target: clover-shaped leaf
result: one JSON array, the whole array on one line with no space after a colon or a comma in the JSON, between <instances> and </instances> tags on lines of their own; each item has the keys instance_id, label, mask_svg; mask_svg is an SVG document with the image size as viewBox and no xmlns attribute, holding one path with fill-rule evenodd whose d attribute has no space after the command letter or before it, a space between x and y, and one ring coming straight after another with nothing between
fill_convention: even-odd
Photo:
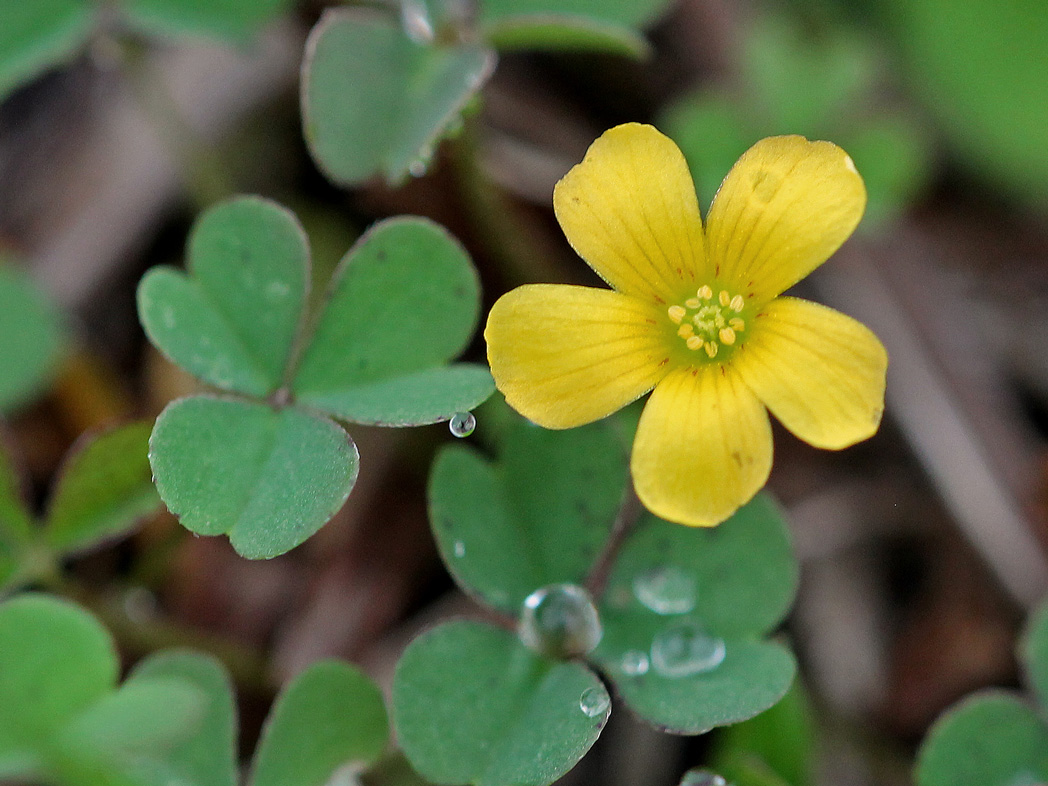
<instances>
[{"instance_id":1,"label":"clover-shaped leaf","mask_svg":"<svg viewBox=\"0 0 1048 786\"><path fill-rule=\"evenodd\" d=\"M1032 613L1027 625L1020 647L1020 656L1025 668L1028 683L1041 705L1048 710L1048 600Z\"/></svg>"},{"instance_id":2,"label":"clover-shaped leaf","mask_svg":"<svg viewBox=\"0 0 1048 786\"><path fill-rule=\"evenodd\" d=\"M414 767L429 780L438 784L473 784L477 786L500 786L509 782L521 786L541 786L552 782L575 764L595 742L610 713L610 698L597 676L581 663L555 661L532 652L509 632L476 622L456 621L439 626L411 642L397 665L393 687L392 708L398 741Z\"/></svg>"},{"instance_id":3,"label":"clover-shaped leaf","mask_svg":"<svg viewBox=\"0 0 1048 786\"><path fill-rule=\"evenodd\" d=\"M199 35L224 39L237 43L244 43L263 25L289 9L293 5L291 0L122 0L123 9L130 24L149 33L165 36Z\"/></svg>"},{"instance_id":4,"label":"clover-shaped leaf","mask_svg":"<svg viewBox=\"0 0 1048 786\"><path fill-rule=\"evenodd\" d=\"M295 678L284 690L271 710L255 753L250 786L283 786L288 783L303 786L322 786L331 781L334 771L349 763L359 767L375 762L386 747L388 740L388 723L382 696L376 685L356 668L338 661L324 661L314 664Z\"/></svg>"},{"instance_id":5,"label":"clover-shaped leaf","mask_svg":"<svg viewBox=\"0 0 1048 786\"><path fill-rule=\"evenodd\" d=\"M29 400L46 386L55 372L64 348L65 336L57 310L45 297L27 275L3 264L0 259L0 413L9 411ZM32 8L35 4L29 3L18 7ZM0 24L0 38L6 32Z\"/></svg>"},{"instance_id":6,"label":"clover-shaped leaf","mask_svg":"<svg viewBox=\"0 0 1048 786\"><path fill-rule=\"evenodd\" d=\"M492 50L475 44L461 43L448 44L414 39L388 13L373 9L328 9L310 35L304 60L301 98L304 135L314 159L331 180L349 186L380 176L394 184L426 167L436 145L458 119L463 108L489 77L495 64Z\"/></svg>"},{"instance_id":7,"label":"clover-shaped leaf","mask_svg":"<svg viewBox=\"0 0 1048 786\"><path fill-rule=\"evenodd\" d=\"M171 675L132 680L117 688L119 662L111 638L96 620L69 602L43 595L25 594L0 604L0 775L18 780L141 784L147 771L160 769L166 750L191 735L203 712L207 697L190 681Z\"/></svg>"},{"instance_id":8,"label":"clover-shaped leaf","mask_svg":"<svg viewBox=\"0 0 1048 786\"><path fill-rule=\"evenodd\" d=\"M540 587L560 583L581 584L609 534L619 508L627 477L626 453L622 443L608 420L566 432L550 432L520 421L507 432L497 463L488 462L476 449L453 444L443 448L432 469L429 487L430 519L444 561L461 585L495 608L516 615L526 597Z\"/></svg>"},{"instance_id":9,"label":"clover-shaped leaf","mask_svg":"<svg viewBox=\"0 0 1048 786\"><path fill-rule=\"evenodd\" d=\"M187 273L160 267L144 276L138 295L140 317L149 337L170 359L208 383L241 397L195 396L171 403L158 419L150 441L150 461L162 499L188 529L203 535L228 534L235 550L251 559L271 558L292 549L313 534L337 512L352 489L358 470L358 453L347 433L330 419L393 426L421 425L450 419L456 412L471 409L489 396L494 386L486 367L446 363L469 343L479 309L478 279L465 250L442 228L427 219L403 216L378 223L343 257L319 315L307 326L304 311L310 284L309 250L303 231L291 212L262 198L240 197L217 205L202 216L191 237Z\"/></svg>"},{"instance_id":10,"label":"clover-shaped leaf","mask_svg":"<svg viewBox=\"0 0 1048 786\"><path fill-rule=\"evenodd\" d=\"M669 731L692 734L749 718L776 703L790 686L796 666L791 654L782 646L760 640L786 614L797 588L797 567L780 513L769 497L760 494L726 522L707 530L687 529L646 515L619 555L598 606L605 633L593 655L631 708L646 720Z\"/></svg>"}]
</instances>

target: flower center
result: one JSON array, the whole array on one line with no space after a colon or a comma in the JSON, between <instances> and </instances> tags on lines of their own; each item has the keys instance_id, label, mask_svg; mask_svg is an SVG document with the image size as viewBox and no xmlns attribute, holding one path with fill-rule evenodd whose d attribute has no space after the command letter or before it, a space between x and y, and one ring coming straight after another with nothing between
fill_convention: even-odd
<instances>
[{"instance_id":1,"label":"flower center","mask_svg":"<svg viewBox=\"0 0 1048 786\"><path fill-rule=\"evenodd\" d=\"M739 334L745 330L745 322L740 315L746 303L741 294L734 295L723 289L716 293L709 285L704 285L696 291L696 296L688 298L683 304L670 306L667 313L671 321L678 326L677 335L682 339L688 350L696 352L702 351L711 359L716 357L722 345L728 347L735 345Z\"/></svg>"}]
</instances>

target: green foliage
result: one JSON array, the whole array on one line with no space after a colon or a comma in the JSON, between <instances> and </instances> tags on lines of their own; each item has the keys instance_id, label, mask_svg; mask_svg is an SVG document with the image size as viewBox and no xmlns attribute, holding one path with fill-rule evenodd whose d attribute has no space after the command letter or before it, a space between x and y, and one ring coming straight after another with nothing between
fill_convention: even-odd
<instances>
[{"instance_id":1,"label":"green foliage","mask_svg":"<svg viewBox=\"0 0 1048 786\"><path fill-rule=\"evenodd\" d=\"M787 612L797 587L797 567L779 509L762 494L721 526L706 530L685 528L643 514L609 566L602 562L628 479L624 449L614 419L567 431L546 431L518 420L497 427L498 458L490 462L476 450L455 444L444 447L433 467L429 487L431 523L443 558L462 588L499 611L518 616L518 638L481 623L452 623L438 627L411 644L397 667L393 696L394 724L407 756L419 772L436 783L547 784L571 767L597 738L606 709L606 691L579 658L603 673L632 711L655 726L677 733L695 734L750 718L776 703L790 686L796 667L792 656L783 646L763 640ZM551 679L553 665L573 668L570 689L542 697L535 681ZM583 585L601 587L595 615Z\"/></svg>"},{"instance_id":2,"label":"green foliage","mask_svg":"<svg viewBox=\"0 0 1048 786\"><path fill-rule=\"evenodd\" d=\"M77 784L100 783L146 784L145 774L160 766L157 754L187 736L203 712L206 697L191 682L170 676L140 678L117 688L118 661L110 636L94 619L70 603L46 596L27 594L0 604L0 776ZM99 773L109 773L107 780L96 779Z\"/></svg>"},{"instance_id":3,"label":"green foliage","mask_svg":"<svg viewBox=\"0 0 1048 786\"><path fill-rule=\"evenodd\" d=\"M443 44L414 40L391 16L377 10L357 8L328 10L310 35L303 67L302 108L304 134L312 154L329 179L344 185L354 185L378 176L398 184L412 172L423 172L438 142L458 120L460 112L488 78L494 67L494 53L485 47L469 44Z\"/></svg>"},{"instance_id":4,"label":"green foliage","mask_svg":"<svg viewBox=\"0 0 1048 786\"><path fill-rule=\"evenodd\" d=\"M876 230L904 210L922 189L931 168L929 140L917 120L899 109L886 109L877 94L882 81L878 55L871 42L851 30L826 28L816 34L785 18L767 15L751 25L744 44L740 78L742 88L727 92L704 90L687 94L665 110L658 124L677 141L688 160L701 200L708 206L722 179L734 162L758 137L793 133L837 142L852 156L866 183L869 200L863 226Z\"/></svg>"},{"instance_id":5,"label":"green foliage","mask_svg":"<svg viewBox=\"0 0 1048 786\"><path fill-rule=\"evenodd\" d=\"M0 69L0 101L17 87L57 64L72 58L84 44L95 22L96 8L85 0L0 0Z\"/></svg>"},{"instance_id":6,"label":"green foliage","mask_svg":"<svg viewBox=\"0 0 1048 786\"><path fill-rule=\"evenodd\" d=\"M295 216L275 203L256 197L239 197L217 205L202 216L190 237L188 273L161 267L148 272L138 287L139 315L149 338L174 362L211 384L254 400L196 396L171 403L159 417L150 442L150 460L161 497L189 530L205 535L228 534L235 550L251 559L271 558L292 549L317 531L342 505L356 480L358 465L357 449L343 429L323 414L345 421L398 426L421 425L450 419L457 412L471 409L489 396L494 386L486 368L468 364L446 364L468 344L479 312L479 283L467 253L445 230L424 218L400 217L378 223L348 251L333 276L329 293L316 319L305 318L310 272L308 244Z\"/></svg>"},{"instance_id":7,"label":"green foliage","mask_svg":"<svg viewBox=\"0 0 1048 786\"><path fill-rule=\"evenodd\" d=\"M507 432L498 462L489 462L472 448L451 444L442 450L431 471L429 495L432 526L442 557L461 586L493 607L510 614L518 613L525 598L537 588L556 583L581 584L611 531L627 479L627 460L622 442L606 422L560 433L550 432L519 421Z\"/></svg>"},{"instance_id":8,"label":"green foliage","mask_svg":"<svg viewBox=\"0 0 1048 786\"><path fill-rule=\"evenodd\" d=\"M27 275L0 262L0 413L8 412L28 401L37 394L50 382L65 347L65 336L58 312ZM35 7L34 3L18 2L18 14ZM0 25L0 39L5 35L4 25Z\"/></svg>"},{"instance_id":9,"label":"green foliage","mask_svg":"<svg viewBox=\"0 0 1048 786\"><path fill-rule=\"evenodd\" d=\"M479 786L499 786L510 783L528 786L547 785L571 768L595 742L610 712L610 698L597 677L582 664L549 660L529 650L512 634L480 623L457 621L441 625L413 641L397 664L391 705L399 743L415 768L426 778L438 784L470 783Z\"/></svg>"},{"instance_id":10,"label":"green foliage","mask_svg":"<svg viewBox=\"0 0 1048 786\"><path fill-rule=\"evenodd\" d=\"M252 786L324 786L340 766L351 764L358 769L375 762L386 747L388 740L388 723L381 693L372 681L351 665L335 661L324 661L312 665L286 687L271 711L255 754L251 780Z\"/></svg>"},{"instance_id":11,"label":"green foliage","mask_svg":"<svg viewBox=\"0 0 1048 786\"><path fill-rule=\"evenodd\" d=\"M150 33L173 37L188 35L200 35L218 38L241 44L245 43L265 24L291 8L294 0L121 0L130 24Z\"/></svg>"},{"instance_id":12,"label":"green foliage","mask_svg":"<svg viewBox=\"0 0 1048 786\"><path fill-rule=\"evenodd\" d=\"M1048 81L1041 77L1048 72L1048 51L1043 44L1048 36L1048 6L1038 0L1019 0L1004 4L988 0L969 0L960 7L949 0L882 0L908 67L910 84L936 118L951 147L964 158L965 164L973 171L1014 194L1043 204L1048 198L1048 156L1043 135L1048 122Z\"/></svg>"},{"instance_id":13,"label":"green foliage","mask_svg":"<svg viewBox=\"0 0 1048 786\"><path fill-rule=\"evenodd\" d=\"M61 558L82 552L129 533L143 520L159 511L160 501L153 485L147 456L148 424L137 422L82 438L67 456L57 478L45 516L38 522L22 500L20 481L14 460L0 440L0 591L44 578Z\"/></svg>"},{"instance_id":14,"label":"green foliage","mask_svg":"<svg viewBox=\"0 0 1048 786\"><path fill-rule=\"evenodd\" d=\"M1036 701L1032 702L1011 692L984 690L970 696L945 712L936 722L921 745L915 771L916 786L1030 786L1048 781L1048 703L1045 691L1045 677L1048 672L1048 607L1048 601L1032 614L1019 652Z\"/></svg>"}]
</instances>

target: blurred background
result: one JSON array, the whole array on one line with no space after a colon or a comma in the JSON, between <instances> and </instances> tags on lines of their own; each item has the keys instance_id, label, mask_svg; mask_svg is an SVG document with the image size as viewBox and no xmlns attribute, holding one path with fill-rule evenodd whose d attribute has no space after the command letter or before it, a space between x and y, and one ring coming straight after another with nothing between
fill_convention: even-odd
<instances>
[{"instance_id":1,"label":"blurred background","mask_svg":"<svg viewBox=\"0 0 1048 786\"><path fill-rule=\"evenodd\" d=\"M464 240L481 272L486 304L523 281L597 282L570 249L551 214L552 187L603 130L622 121L651 122L676 139L690 161L704 213L729 165L759 137L786 132L832 140L849 151L867 182L871 204L857 234L800 291L866 322L889 347L887 417L877 437L839 454L816 451L779 429L771 486L787 509L802 567L802 590L785 632L797 651L816 732L819 784L906 784L915 747L939 712L975 687L1020 684L1013 646L1025 614L1048 590L1048 7L1042 0L687 0L645 4L646 59L594 52L501 51L495 73L469 108L465 122L406 183L339 189L319 173L303 143L298 86L305 37L326 4L308 0L238 47L199 38L129 38L104 25L70 61L9 93L0 106L0 255L27 269L66 314L76 341L48 392L7 421L11 444L24 456L39 499L62 456L80 432L120 419L151 416L195 384L148 346L135 314L134 288L146 268L181 263L187 230L202 208L231 193L260 193L289 205L307 227L321 279L369 223L400 212L431 216ZM249 751L276 687L311 661L329 655L353 659L387 686L399 651L414 632L444 616L476 613L446 577L425 520L425 480L433 450L450 438L445 425L412 430L350 429L362 455L360 480L343 512L307 543L277 560L250 562L235 556L225 538L193 538L168 516L152 521L131 539L71 565L84 601L113 630L129 663L159 646L186 644L217 653L233 670L244 710L243 747ZM673 738L643 727L624 710L616 713L594 751L563 783L668 784L706 759L717 738ZM484 358L479 337L469 357Z\"/></svg>"}]
</instances>

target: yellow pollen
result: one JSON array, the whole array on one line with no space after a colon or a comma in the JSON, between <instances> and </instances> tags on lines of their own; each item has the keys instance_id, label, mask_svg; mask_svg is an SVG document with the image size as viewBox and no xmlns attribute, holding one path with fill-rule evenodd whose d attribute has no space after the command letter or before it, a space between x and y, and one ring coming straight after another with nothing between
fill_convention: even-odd
<instances>
[{"instance_id":1,"label":"yellow pollen","mask_svg":"<svg viewBox=\"0 0 1048 786\"><path fill-rule=\"evenodd\" d=\"M708 356L711 358L715 357L718 351L718 345L714 343L710 342L705 342L704 348Z\"/></svg>"},{"instance_id":2,"label":"yellow pollen","mask_svg":"<svg viewBox=\"0 0 1048 786\"><path fill-rule=\"evenodd\" d=\"M719 336L721 342L726 345L730 345L734 344L736 337L734 330L731 328L722 328L719 332L718 336Z\"/></svg>"},{"instance_id":3,"label":"yellow pollen","mask_svg":"<svg viewBox=\"0 0 1048 786\"><path fill-rule=\"evenodd\" d=\"M745 330L745 323L742 319L738 318L733 318L729 320L729 324L734 331L740 332Z\"/></svg>"},{"instance_id":4,"label":"yellow pollen","mask_svg":"<svg viewBox=\"0 0 1048 786\"><path fill-rule=\"evenodd\" d=\"M682 324L678 330L678 335L683 338L688 338L694 336L694 329L691 324L684 323L686 324Z\"/></svg>"},{"instance_id":5,"label":"yellow pollen","mask_svg":"<svg viewBox=\"0 0 1048 786\"><path fill-rule=\"evenodd\" d=\"M687 312L685 308L679 305L674 305L668 308L668 312L669 318L676 324L680 324Z\"/></svg>"},{"instance_id":6,"label":"yellow pollen","mask_svg":"<svg viewBox=\"0 0 1048 786\"><path fill-rule=\"evenodd\" d=\"M725 307L729 306L730 300L729 294L726 290L721 290L719 294L719 301L721 306Z\"/></svg>"},{"instance_id":7,"label":"yellow pollen","mask_svg":"<svg viewBox=\"0 0 1048 786\"><path fill-rule=\"evenodd\" d=\"M690 298L684 302L687 308L693 309L697 309L701 304L699 298Z\"/></svg>"},{"instance_id":8,"label":"yellow pollen","mask_svg":"<svg viewBox=\"0 0 1048 786\"><path fill-rule=\"evenodd\" d=\"M737 313L741 312L744 306L744 298L740 295L735 295L730 302L730 308Z\"/></svg>"},{"instance_id":9,"label":"yellow pollen","mask_svg":"<svg viewBox=\"0 0 1048 786\"><path fill-rule=\"evenodd\" d=\"M686 343L688 349L692 350L696 350L703 346L703 340L697 336L691 335L693 336L688 337Z\"/></svg>"},{"instance_id":10,"label":"yellow pollen","mask_svg":"<svg viewBox=\"0 0 1048 786\"><path fill-rule=\"evenodd\" d=\"M704 285L697 290L697 295L702 299L707 300L711 299L713 295L713 291L709 285Z\"/></svg>"},{"instance_id":11,"label":"yellow pollen","mask_svg":"<svg viewBox=\"0 0 1048 786\"><path fill-rule=\"evenodd\" d=\"M745 322L741 317L746 305L744 296L740 294L733 295L727 290L716 290L709 284L704 284L696 290L696 294L688 298L681 303L668 306L666 312L671 322L676 328L677 335L691 351L703 350L709 359L717 358L719 353L727 355L742 341L740 334L745 330Z\"/></svg>"}]
</instances>

